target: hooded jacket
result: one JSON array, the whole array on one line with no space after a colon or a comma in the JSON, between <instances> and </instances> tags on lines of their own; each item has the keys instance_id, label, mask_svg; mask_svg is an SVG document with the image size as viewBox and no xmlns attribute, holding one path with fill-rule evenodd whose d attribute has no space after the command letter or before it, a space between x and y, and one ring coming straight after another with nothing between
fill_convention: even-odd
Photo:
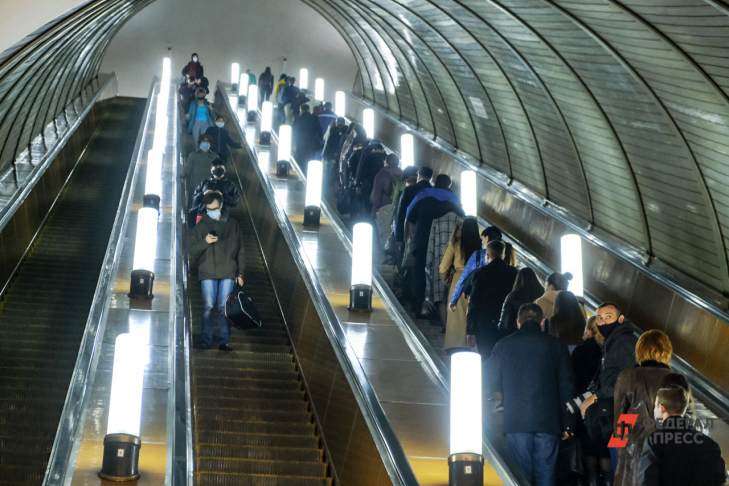
<instances>
[{"instance_id":1,"label":"hooded jacket","mask_svg":"<svg viewBox=\"0 0 729 486\"><path fill-rule=\"evenodd\" d=\"M233 279L239 274L243 274L244 266L244 248L241 230L236 220L229 217L228 212L223 210L220 220L216 221L204 214L202 219L192 230L189 239L189 253L193 264L197 262L198 279L202 280L215 279L213 280ZM216 243L209 244L204 240L211 231L215 232L219 238Z\"/></svg>"},{"instance_id":2,"label":"hooded jacket","mask_svg":"<svg viewBox=\"0 0 729 486\"><path fill-rule=\"evenodd\" d=\"M229 209L237 206L240 200L240 193L235 183L226 177L219 179L212 177L199 183L193 193L191 209L199 213L204 212L203 199L206 192L213 191L218 191L223 197L223 207Z\"/></svg>"}]
</instances>

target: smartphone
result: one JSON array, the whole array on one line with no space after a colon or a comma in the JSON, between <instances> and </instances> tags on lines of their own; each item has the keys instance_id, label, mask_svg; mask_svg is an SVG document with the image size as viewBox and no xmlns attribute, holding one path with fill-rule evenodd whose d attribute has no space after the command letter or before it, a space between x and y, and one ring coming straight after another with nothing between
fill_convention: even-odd
<instances>
[{"instance_id":1,"label":"smartphone","mask_svg":"<svg viewBox=\"0 0 729 486\"><path fill-rule=\"evenodd\" d=\"M216 237L218 236L217 232L214 230L213 230L209 232L210 235Z\"/></svg>"}]
</instances>

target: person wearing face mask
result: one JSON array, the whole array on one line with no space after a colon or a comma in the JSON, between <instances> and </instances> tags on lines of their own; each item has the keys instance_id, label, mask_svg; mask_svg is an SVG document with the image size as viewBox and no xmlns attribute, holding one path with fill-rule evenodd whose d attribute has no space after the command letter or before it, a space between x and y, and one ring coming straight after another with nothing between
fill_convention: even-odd
<instances>
[{"instance_id":1,"label":"person wearing face mask","mask_svg":"<svg viewBox=\"0 0 729 486\"><path fill-rule=\"evenodd\" d=\"M205 209L204 199L207 194L211 192L215 192L221 194L223 198L223 203L226 208L231 209L237 206L240 201L241 196L237 186L231 179L226 176L226 171L225 167L220 160L214 161L210 171L211 176L207 179L202 181L196 188L193 193L190 214L194 217L204 213Z\"/></svg>"},{"instance_id":2,"label":"person wearing face mask","mask_svg":"<svg viewBox=\"0 0 729 486\"><path fill-rule=\"evenodd\" d=\"M227 163L230 162L231 156L231 149L241 149L241 144L234 141L225 127L225 118L221 115L217 115L215 121L215 125L208 128L205 133L210 139L212 143L212 149L219 154L222 161Z\"/></svg>"},{"instance_id":3,"label":"person wearing face mask","mask_svg":"<svg viewBox=\"0 0 729 486\"><path fill-rule=\"evenodd\" d=\"M635 335L636 328L626 320L618 305L614 303L608 302L600 305L596 310L597 317L598 331L605 339L602 351L602 361L597 380L597 385L595 394L586 400L579 406L589 435L597 443L606 445L612 433L615 421L614 412L614 401L615 387L618 377L623 370L634 367L636 363L634 350L638 339ZM611 461L611 468L614 476L617 465L617 449L611 447L610 451Z\"/></svg>"},{"instance_id":4,"label":"person wearing face mask","mask_svg":"<svg viewBox=\"0 0 729 486\"><path fill-rule=\"evenodd\" d=\"M640 456L637 483L644 486L718 486L726 483L726 465L719 445L709 437L695 428L693 423L685 415L689 400L686 390L680 387L665 387L657 390L653 413L657 424L656 429L644 443Z\"/></svg>"},{"instance_id":5,"label":"person wearing face mask","mask_svg":"<svg viewBox=\"0 0 729 486\"><path fill-rule=\"evenodd\" d=\"M188 76L192 78L202 78L204 74L204 70L203 66L199 63L199 57L197 53L193 53L191 57L191 61L186 64L182 71L182 76Z\"/></svg>"},{"instance_id":6,"label":"person wearing face mask","mask_svg":"<svg viewBox=\"0 0 729 486\"><path fill-rule=\"evenodd\" d=\"M213 151L210 138L206 135L200 136L200 142L197 149L189 154L185 160L183 176L185 180L188 191L189 199L191 202L194 189L199 183L209 177L212 164L218 158L218 154Z\"/></svg>"},{"instance_id":7,"label":"person wearing face mask","mask_svg":"<svg viewBox=\"0 0 729 486\"><path fill-rule=\"evenodd\" d=\"M197 263L197 274L200 281L204 306L201 337L198 347L202 349L209 349L213 344L214 322L213 313L217 307L217 319L219 339L219 350L224 351L234 350L229 344L229 327L224 315L225 302L237 283L241 287L244 283L244 247L241 230L236 220L229 217L224 205L222 196L216 192L209 192L204 197L203 202L205 210L200 222L191 231L189 243L190 260Z\"/></svg>"},{"instance_id":8,"label":"person wearing face mask","mask_svg":"<svg viewBox=\"0 0 729 486\"><path fill-rule=\"evenodd\" d=\"M200 136L205 133L207 129L213 125L214 121L212 109L206 99L206 94L204 90L200 88L196 90L196 99L190 105L188 112L188 132L193 136L193 140L195 144L199 143Z\"/></svg>"}]
</instances>

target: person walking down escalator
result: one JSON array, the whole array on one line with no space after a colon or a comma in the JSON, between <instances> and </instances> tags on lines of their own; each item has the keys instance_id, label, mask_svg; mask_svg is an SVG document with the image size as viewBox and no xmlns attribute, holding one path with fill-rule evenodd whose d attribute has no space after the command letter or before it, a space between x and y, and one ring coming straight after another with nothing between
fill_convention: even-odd
<instances>
[{"instance_id":1,"label":"person walking down escalator","mask_svg":"<svg viewBox=\"0 0 729 486\"><path fill-rule=\"evenodd\" d=\"M199 89L196 92L196 99L190 106L188 113L188 131L192 136L194 144L198 145L201 135L205 133L207 129L213 126L214 120L212 109L206 98L205 90Z\"/></svg>"},{"instance_id":2,"label":"person walking down escalator","mask_svg":"<svg viewBox=\"0 0 729 486\"><path fill-rule=\"evenodd\" d=\"M182 77L187 76L194 79L202 78L204 75L204 69L202 65L199 61L199 57L197 53L193 53L191 56L191 60L183 67L182 72Z\"/></svg>"},{"instance_id":3,"label":"person walking down escalator","mask_svg":"<svg viewBox=\"0 0 729 486\"><path fill-rule=\"evenodd\" d=\"M202 135L197 150L190 153L185 160L184 165L184 176L186 184L188 196L188 201L191 205L194 190L200 182L209 177L212 169L213 162L218 159L218 155L213 151L210 139L207 135Z\"/></svg>"},{"instance_id":4,"label":"person walking down escalator","mask_svg":"<svg viewBox=\"0 0 729 486\"><path fill-rule=\"evenodd\" d=\"M264 72L259 75L258 83L260 92L261 100L264 101L269 101L271 95L273 91L274 83L274 78L270 67L267 66L264 71Z\"/></svg>"},{"instance_id":5,"label":"person walking down escalator","mask_svg":"<svg viewBox=\"0 0 729 486\"><path fill-rule=\"evenodd\" d=\"M301 108L302 112L300 116L295 120L292 128L293 134L293 146L294 156L305 175L309 160L318 159L320 155L321 147L321 137L319 121L310 111L309 105L305 104Z\"/></svg>"},{"instance_id":6,"label":"person walking down escalator","mask_svg":"<svg viewBox=\"0 0 729 486\"><path fill-rule=\"evenodd\" d=\"M202 319L202 330L198 349L208 349L213 345L214 323L213 312L217 309L217 317L219 344L220 351L232 351L233 349L229 344L229 327L224 315L225 302L237 283L241 287L244 283L244 247L241 230L236 220L230 217L224 205L222 196L216 192L210 192L202 199L205 211L200 222L193 229L190 236L189 245L190 260L196 263L198 279L200 280L204 309Z\"/></svg>"},{"instance_id":7,"label":"person walking down escalator","mask_svg":"<svg viewBox=\"0 0 729 486\"><path fill-rule=\"evenodd\" d=\"M241 149L241 144L236 142L230 137L229 133L225 127L225 118L221 115L217 115L215 121L215 126L209 127L205 133L210 139L212 143L212 148L220 157L223 162L227 163L231 161L231 149Z\"/></svg>"},{"instance_id":8,"label":"person walking down escalator","mask_svg":"<svg viewBox=\"0 0 729 486\"><path fill-rule=\"evenodd\" d=\"M205 197L208 193L215 192L221 194L223 198L223 203L226 208L230 210L237 206L240 201L241 196L237 185L231 179L226 176L226 171L225 166L220 160L216 160L210 171L211 176L207 179L201 181L193 192L192 201L190 209L190 217L193 219L204 213L204 201Z\"/></svg>"},{"instance_id":9,"label":"person walking down escalator","mask_svg":"<svg viewBox=\"0 0 729 486\"><path fill-rule=\"evenodd\" d=\"M324 174L325 183L324 188L325 192L336 191L339 170L338 161L338 157L341 151L348 129L345 119L340 117L330 126L324 135L322 157L325 169Z\"/></svg>"}]
</instances>

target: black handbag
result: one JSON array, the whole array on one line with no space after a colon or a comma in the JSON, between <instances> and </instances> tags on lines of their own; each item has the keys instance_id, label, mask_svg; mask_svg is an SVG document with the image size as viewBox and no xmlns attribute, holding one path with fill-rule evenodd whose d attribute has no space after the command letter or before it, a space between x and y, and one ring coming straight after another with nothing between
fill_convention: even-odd
<instances>
[{"instance_id":1,"label":"black handbag","mask_svg":"<svg viewBox=\"0 0 729 486\"><path fill-rule=\"evenodd\" d=\"M256 329L262 327L262 322L257 309L252 299L245 294L242 287L236 286L232 292L228 296L225 306L225 316L230 323L235 327L239 329Z\"/></svg>"},{"instance_id":2,"label":"black handbag","mask_svg":"<svg viewBox=\"0 0 729 486\"><path fill-rule=\"evenodd\" d=\"M613 410L614 405L613 398L609 397L607 398L598 398L596 402L588 408L584 418L584 423L589 437L595 444L606 445L613 433L613 425L614 423Z\"/></svg>"}]
</instances>

